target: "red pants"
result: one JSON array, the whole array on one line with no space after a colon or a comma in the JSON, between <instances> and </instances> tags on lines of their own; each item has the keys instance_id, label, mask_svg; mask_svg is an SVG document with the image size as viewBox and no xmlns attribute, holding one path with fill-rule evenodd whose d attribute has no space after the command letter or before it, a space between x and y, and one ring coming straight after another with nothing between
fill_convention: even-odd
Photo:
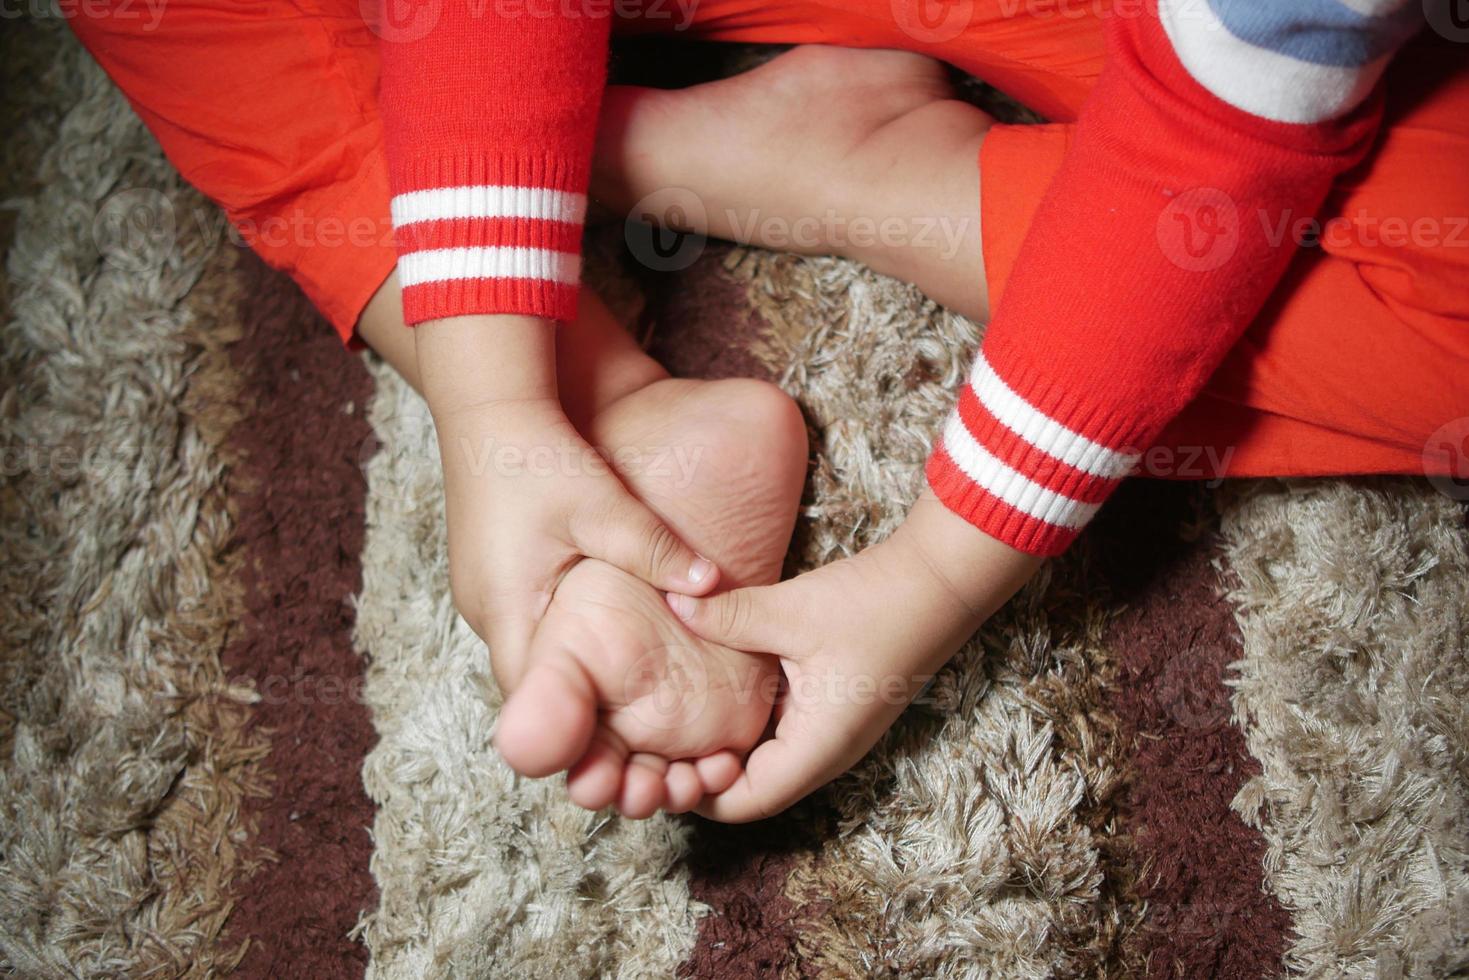
<instances>
[{"instance_id":1,"label":"red pants","mask_svg":"<svg viewBox=\"0 0 1469 980\"><path fill-rule=\"evenodd\" d=\"M1275 231L1321 242L1301 253L1271 302L1196 402L1166 431L1145 470L1168 476L1302 475L1440 471L1433 454L1469 471L1469 274L1469 68L1455 45L1428 36L1408 48L1389 73L1388 125L1373 157L1343 180L1322 214ZM171 0L157 24L119 0L118 16L73 16L74 30L126 94L184 176L221 205L263 258L291 274L345 338L394 263L381 132L376 112L377 38L365 25L359 0ZM984 255L993 303L1002 291L1028 223L1068 143L1070 126L1102 66L1101 18L1112 1L900 0L641 0L638 16L619 22L621 33L682 32L691 39L903 48L932 54L1003 89L1056 122L1045 126L997 126L986 138L980 161Z\"/></svg>"}]
</instances>

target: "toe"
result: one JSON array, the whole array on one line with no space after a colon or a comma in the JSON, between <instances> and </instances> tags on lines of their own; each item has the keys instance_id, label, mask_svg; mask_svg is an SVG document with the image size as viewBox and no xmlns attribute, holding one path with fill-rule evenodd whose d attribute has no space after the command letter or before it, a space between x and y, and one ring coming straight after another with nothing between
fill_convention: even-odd
<instances>
[{"instance_id":1,"label":"toe","mask_svg":"<svg viewBox=\"0 0 1469 980\"><path fill-rule=\"evenodd\" d=\"M494 743L508 764L523 775L539 778L569 768L586 753L597 719L596 695L590 677L568 653L550 652L532 662L519 686L507 700L500 715Z\"/></svg>"},{"instance_id":2,"label":"toe","mask_svg":"<svg viewBox=\"0 0 1469 980\"><path fill-rule=\"evenodd\" d=\"M670 813L682 813L692 809L702 800L704 793L703 784L694 765L688 761L677 761L670 764L665 777L665 785L666 799L664 809Z\"/></svg>"},{"instance_id":3,"label":"toe","mask_svg":"<svg viewBox=\"0 0 1469 980\"><path fill-rule=\"evenodd\" d=\"M629 758L624 771L618 807L623 816L632 819L642 819L652 816L665 802L665 787L664 778L667 765L662 758L644 753L634 753Z\"/></svg>"},{"instance_id":4,"label":"toe","mask_svg":"<svg viewBox=\"0 0 1469 980\"><path fill-rule=\"evenodd\" d=\"M623 773L626 763L626 753L603 737L595 737L586 755L569 770L567 781L568 794L573 803L590 810L599 810L611 805L618 799L622 786Z\"/></svg>"},{"instance_id":5,"label":"toe","mask_svg":"<svg viewBox=\"0 0 1469 980\"><path fill-rule=\"evenodd\" d=\"M702 758L695 762L696 771L700 778L704 793L712 795L724 792L736 781L742 769L741 759L734 752L725 750Z\"/></svg>"}]
</instances>

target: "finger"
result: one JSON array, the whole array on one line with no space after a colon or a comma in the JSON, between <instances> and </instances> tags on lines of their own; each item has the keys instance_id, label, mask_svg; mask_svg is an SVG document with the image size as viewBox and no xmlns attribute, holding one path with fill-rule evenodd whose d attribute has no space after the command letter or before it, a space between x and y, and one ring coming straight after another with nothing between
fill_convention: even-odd
<instances>
[{"instance_id":1,"label":"finger","mask_svg":"<svg viewBox=\"0 0 1469 980\"><path fill-rule=\"evenodd\" d=\"M695 812L710 819L730 823L742 823L773 817L846 770L865 753L867 745L854 750L852 739L816 739L787 721L777 732L776 738L759 744L745 761L744 770L725 791L705 797Z\"/></svg>"},{"instance_id":2,"label":"finger","mask_svg":"<svg viewBox=\"0 0 1469 980\"><path fill-rule=\"evenodd\" d=\"M732 751L725 750L696 760L694 764L701 781L704 793L711 795L721 793L730 787L739 776L742 770L740 757Z\"/></svg>"},{"instance_id":3,"label":"finger","mask_svg":"<svg viewBox=\"0 0 1469 980\"><path fill-rule=\"evenodd\" d=\"M577 805L590 810L600 810L613 804L620 795L627 753L615 741L598 734L586 754L568 771L567 786L569 798Z\"/></svg>"},{"instance_id":4,"label":"finger","mask_svg":"<svg viewBox=\"0 0 1469 980\"><path fill-rule=\"evenodd\" d=\"M704 787L694 764L686 760L671 763L665 776L665 792L666 796L664 808L668 813L681 813L689 811L700 802L704 795Z\"/></svg>"},{"instance_id":5,"label":"finger","mask_svg":"<svg viewBox=\"0 0 1469 980\"><path fill-rule=\"evenodd\" d=\"M632 753L624 770L623 782L618 802L619 813L630 819L644 819L653 815L665 802L665 774L668 763L660 757L645 753Z\"/></svg>"},{"instance_id":6,"label":"finger","mask_svg":"<svg viewBox=\"0 0 1469 980\"><path fill-rule=\"evenodd\" d=\"M630 494L619 495L611 508L595 516L595 527L586 527L590 520L582 519L579 525L573 527L573 541L583 554L609 562L662 590L695 595L705 594L716 586L720 575L716 566L692 550L650 510Z\"/></svg>"},{"instance_id":7,"label":"finger","mask_svg":"<svg viewBox=\"0 0 1469 980\"><path fill-rule=\"evenodd\" d=\"M746 652L799 655L804 645L798 639L804 632L798 604L793 600L797 580L777 585L739 589L700 599L670 591L667 596L668 605L690 630L707 640Z\"/></svg>"}]
</instances>

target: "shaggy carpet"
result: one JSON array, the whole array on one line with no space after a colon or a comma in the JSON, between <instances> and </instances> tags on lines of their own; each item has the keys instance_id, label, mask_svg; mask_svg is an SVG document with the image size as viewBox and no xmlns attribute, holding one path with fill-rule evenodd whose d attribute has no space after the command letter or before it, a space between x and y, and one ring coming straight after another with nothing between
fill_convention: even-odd
<instances>
[{"instance_id":1,"label":"shaggy carpet","mask_svg":"<svg viewBox=\"0 0 1469 980\"><path fill-rule=\"evenodd\" d=\"M1443 977L1469 974L1469 541L1464 505L1419 480L1130 484L1083 539L980 632L862 765L785 816L732 829L681 817L632 822L571 807L555 782L517 779L489 748L500 695L486 678L486 654L449 602L437 460L425 406L381 364L344 352L289 284L231 241L215 210L180 182L130 109L52 15L6 25L3 169L6 328L0 339L0 541L0 972L20 977L818 977ZM617 231L592 243L594 279L649 332L650 347L679 374L767 376L799 399L810 424L814 462L789 565L795 571L848 555L891 531L921 485L921 464L982 331L904 286L838 260L806 260L710 243L690 269L649 282L629 275Z\"/></svg>"}]
</instances>

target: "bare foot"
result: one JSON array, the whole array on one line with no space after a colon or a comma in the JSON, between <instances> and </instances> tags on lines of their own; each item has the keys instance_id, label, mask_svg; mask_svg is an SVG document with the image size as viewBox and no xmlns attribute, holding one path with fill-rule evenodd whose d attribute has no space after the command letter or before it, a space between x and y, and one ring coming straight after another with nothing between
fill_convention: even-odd
<instances>
[{"instance_id":1,"label":"bare foot","mask_svg":"<svg viewBox=\"0 0 1469 980\"><path fill-rule=\"evenodd\" d=\"M593 810L616 802L627 816L646 817L661 807L680 812L728 786L739 770L737 757L756 743L769 720L778 672L772 658L738 652L698 639L670 612L660 592L608 564L584 559L563 578L537 632L525 677L506 702L497 730L496 745L514 769L534 777L570 768L568 787L574 801ZM718 564L727 587L776 582L794 521L806 464L806 431L793 402L775 387L756 381L695 382L665 378L620 399L597 416L586 435L596 445L607 448L628 486L687 542Z\"/></svg>"},{"instance_id":2,"label":"bare foot","mask_svg":"<svg viewBox=\"0 0 1469 980\"><path fill-rule=\"evenodd\" d=\"M622 214L639 205L658 220L683 222L685 230L802 254L835 254L866 263L878 271L915 283L937 301L976 318L988 315L980 233L978 151L993 119L976 107L955 99L943 64L910 52L806 45L739 76L677 91L612 86L605 97L594 161L593 197Z\"/></svg>"}]
</instances>

